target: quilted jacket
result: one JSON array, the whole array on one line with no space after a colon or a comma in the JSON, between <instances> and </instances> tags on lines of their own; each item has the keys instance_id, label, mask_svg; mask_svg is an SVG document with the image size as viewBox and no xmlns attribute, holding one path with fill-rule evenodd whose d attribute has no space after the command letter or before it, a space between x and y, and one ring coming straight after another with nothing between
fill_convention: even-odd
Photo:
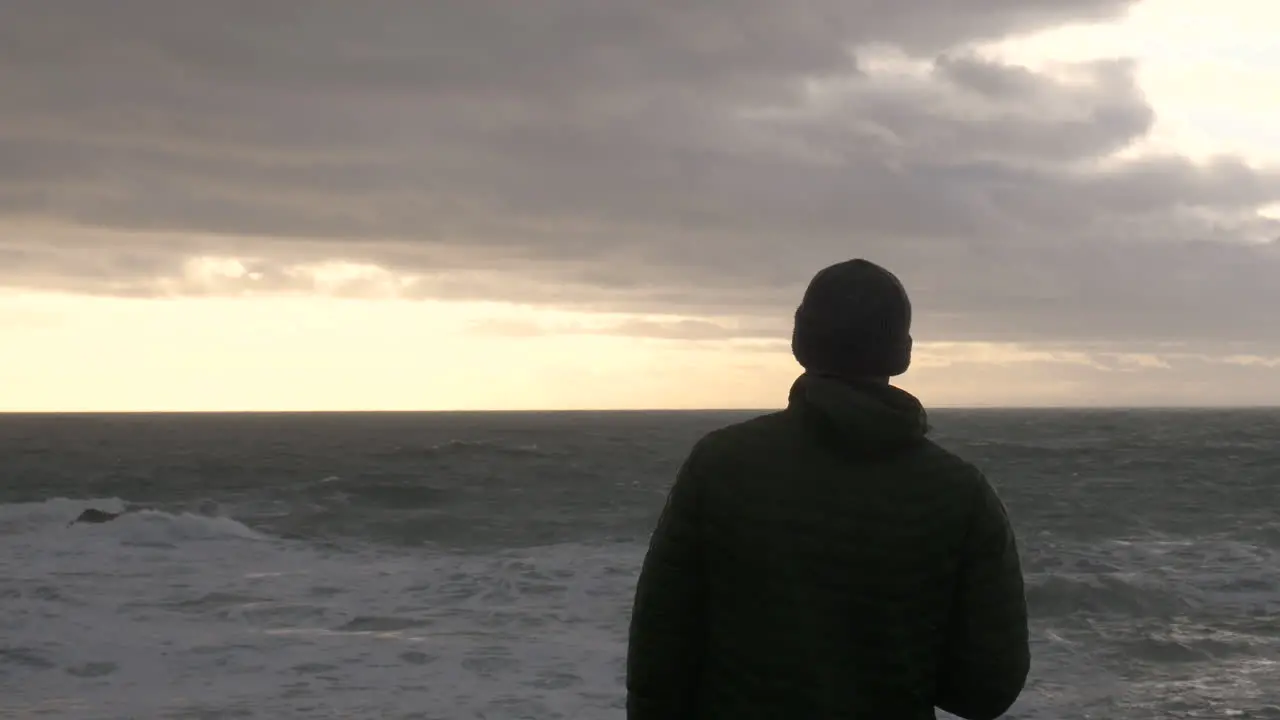
<instances>
[{"instance_id":1,"label":"quilted jacket","mask_svg":"<svg viewBox=\"0 0 1280 720\"><path fill-rule=\"evenodd\" d=\"M632 613L627 662L627 717L631 720L855 720L914 720L935 717L935 707L969 720L990 720L1005 714L1024 687L1030 661L1025 597L1016 541L1001 499L977 469L927 439L927 416L914 396L890 385L803 375L794 384L787 409L713 432L696 444L670 491L642 567Z\"/></svg>"}]
</instances>

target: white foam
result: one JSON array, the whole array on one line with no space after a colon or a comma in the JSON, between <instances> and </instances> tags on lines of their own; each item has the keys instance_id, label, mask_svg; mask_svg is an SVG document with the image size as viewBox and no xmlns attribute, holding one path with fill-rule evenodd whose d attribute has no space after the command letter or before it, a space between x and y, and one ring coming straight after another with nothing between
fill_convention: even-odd
<instances>
[{"instance_id":1,"label":"white foam","mask_svg":"<svg viewBox=\"0 0 1280 720\"><path fill-rule=\"evenodd\" d=\"M264 536L230 519L142 511L102 525L65 525L87 506L121 510L124 503L116 500L0 506L0 667L0 717L169 717L242 713L253 718L513 718L619 720L623 717L625 630L643 544L558 545L488 554L448 554L427 549L337 550ZM1158 717L1113 704L1130 691L1099 664L1093 631L1037 626L1037 657L1030 688L1011 716L1025 719L1073 716L1085 707L1101 708L1106 717ZM1201 549L1224 563L1249 555L1244 546L1220 545ZM1280 667L1259 668L1249 676L1262 688L1266 679L1280 680ZM1144 546L1144 557L1166 561L1171 546ZM1222 662L1222 677L1234 671Z\"/></svg>"},{"instance_id":2,"label":"white foam","mask_svg":"<svg viewBox=\"0 0 1280 720\"><path fill-rule=\"evenodd\" d=\"M264 537L231 520L144 512L99 525L65 526L85 506L106 507L106 503L59 503L0 508L0 517L26 516L30 532L0 537L0 646L20 652L21 662L0 656L0 685L16 689L0 693L0 716L33 714L39 706L56 716L78 717L70 701L106 716L159 717L205 709L249 711L252 717L395 717L413 712L441 718L468 717L610 718L621 712L623 628L640 548L560 546L491 555L341 553Z\"/></svg>"}]
</instances>

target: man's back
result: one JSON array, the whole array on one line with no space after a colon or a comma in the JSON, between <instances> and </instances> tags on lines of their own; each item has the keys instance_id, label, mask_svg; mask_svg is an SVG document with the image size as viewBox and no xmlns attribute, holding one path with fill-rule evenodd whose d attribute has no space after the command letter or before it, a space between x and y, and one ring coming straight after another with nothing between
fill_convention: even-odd
<instances>
[{"instance_id":1,"label":"man's back","mask_svg":"<svg viewBox=\"0 0 1280 720\"><path fill-rule=\"evenodd\" d=\"M932 718L936 705L967 718L993 718L1004 712L1022 688L1028 665L1026 614L1016 550L1002 505L978 471L926 440L924 414L912 396L888 386L804 376L796 383L788 410L717 431L698 444L677 480L652 543L638 587L628 666L629 714L632 720L695 718Z\"/></svg>"}]
</instances>

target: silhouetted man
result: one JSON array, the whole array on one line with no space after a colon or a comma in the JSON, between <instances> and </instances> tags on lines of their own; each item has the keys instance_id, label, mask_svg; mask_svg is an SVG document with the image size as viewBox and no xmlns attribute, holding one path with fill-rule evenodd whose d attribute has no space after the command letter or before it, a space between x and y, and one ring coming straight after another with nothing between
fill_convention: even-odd
<instances>
[{"instance_id":1,"label":"silhouetted man","mask_svg":"<svg viewBox=\"0 0 1280 720\"><path fill-rule=\"evenodd\" d=\"M787 409L710 433L696 444L675 481L651 542L638 583L630 631L627 671L628 720L714 720L850 718L909 720L935 717L935 706L969 720L991 720L1005 713L1023 689L1030 664L1026 604L1015 538L1002 503L980 471L926 439L927 422L919 400L888 383L911 364L911 304L897 277L873 263L854 259L825 269L813 278L796 313L792 350L805 371L792 387Z\"/></svg>"}]
</instances>

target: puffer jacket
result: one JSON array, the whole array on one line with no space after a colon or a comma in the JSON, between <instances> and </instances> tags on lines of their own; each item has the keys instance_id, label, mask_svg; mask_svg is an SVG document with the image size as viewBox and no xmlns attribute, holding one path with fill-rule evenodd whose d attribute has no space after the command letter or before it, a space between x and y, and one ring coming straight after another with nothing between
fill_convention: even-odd
<instances>
[{"instance_id":1,"label":"puffer jacket","mask_svg":"<svg viewBox=\"0 0 1280 720\"><path fill-rule=\"evenodd\" d=\"M802 375L792 388L788 409L715 431L698 442L677 476L650 543L636 589L627 656L627 717L631 720L913 720L935 717L935 707L969 720L991 720L1004 714L1022 691L1029 668L1027 613L1016 541L1001 500L980 471L927 439L927 416L915 397L890 385Z\"/></svg>"}]
</instances>

